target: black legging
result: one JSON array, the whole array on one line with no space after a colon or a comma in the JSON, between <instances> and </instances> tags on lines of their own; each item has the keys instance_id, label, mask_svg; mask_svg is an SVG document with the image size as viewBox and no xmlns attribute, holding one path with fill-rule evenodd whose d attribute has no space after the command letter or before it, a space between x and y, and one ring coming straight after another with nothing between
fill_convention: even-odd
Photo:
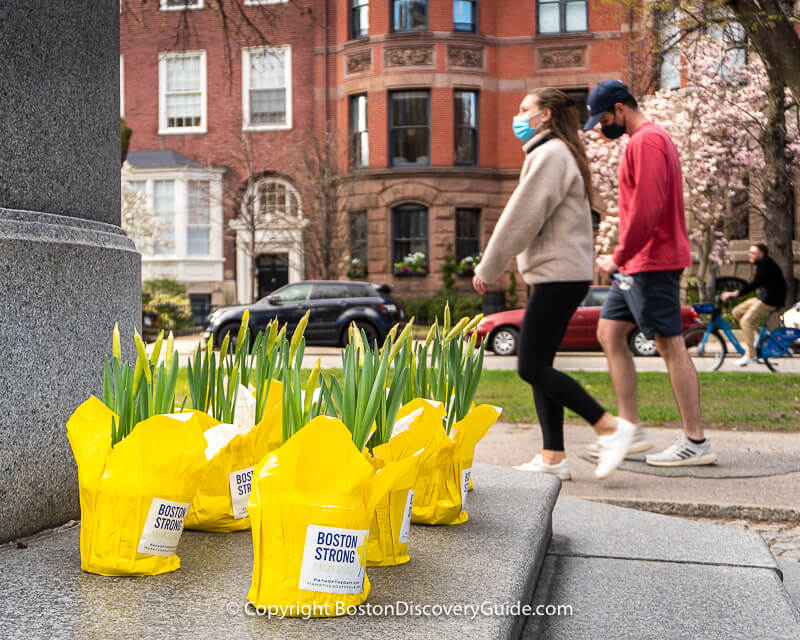
<instances>
[{"instance_id":1,"label":"black legging","mask_svg":"<svg viewBox=\"0 0 800 640\"><path fill-rule=\"evenodd\" d=\"M571 317L588 291L589 282L550 282L535 285L527 306L521 329L518 368L519 376L532 385L535 405L542 432L544 450L564 451L563 432L564 407L569 408L591 424L596 423L606 411L573 378L553 368L552 364L557 350L564 336Z\"/></svg>"}]
</instances>

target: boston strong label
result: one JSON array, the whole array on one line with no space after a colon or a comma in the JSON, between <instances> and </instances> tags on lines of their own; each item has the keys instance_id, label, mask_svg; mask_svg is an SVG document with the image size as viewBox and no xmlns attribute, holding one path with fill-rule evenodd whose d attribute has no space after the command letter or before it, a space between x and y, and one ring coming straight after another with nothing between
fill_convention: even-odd
<instances>
[{"instance_id":1,"label":"boston strong label","mask_svg":"<svg viewBox=\"0 0 800 640\"><path fill-rule=\"evenodd\" d=\"M155 498L151 504L137 549L139 553L169 557L175 553L183 528L184 519L190 507L190 503L181 503Z\"/></svg>"},{"instance_id":2,"label":"boston strong label","mask_svg":"<svg viewBox=\"0 0 800 640\"><path fill-rule=\"evenodd\" d=\"M354 594L363 591L365 554L368 534L368 530L356 530L314 525L308 525L300 577L300 588L313 591L331 593Z\"/></svg>"}]
</instances>

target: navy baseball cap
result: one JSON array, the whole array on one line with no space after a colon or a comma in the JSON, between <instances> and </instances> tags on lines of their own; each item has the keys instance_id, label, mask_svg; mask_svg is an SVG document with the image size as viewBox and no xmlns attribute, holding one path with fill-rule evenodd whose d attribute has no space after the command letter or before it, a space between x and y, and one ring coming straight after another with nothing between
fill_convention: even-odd
<instances>
[{"instance_id":1,"label":"navy baseball cap","mask_svg":"<svg viewBox=\"0 0 800 640\"><path fill-rule=\"evenodd\" d=\"M589 130L595 127L602 117L605 112L613 108L616 103L623 102L627 99L632 97L626 85L622 82L618 80L609 80L598 83L590 93L587 99L587 110L589 114L589 118L584 126L584 130Z\"/></svg>"}]
</instances>

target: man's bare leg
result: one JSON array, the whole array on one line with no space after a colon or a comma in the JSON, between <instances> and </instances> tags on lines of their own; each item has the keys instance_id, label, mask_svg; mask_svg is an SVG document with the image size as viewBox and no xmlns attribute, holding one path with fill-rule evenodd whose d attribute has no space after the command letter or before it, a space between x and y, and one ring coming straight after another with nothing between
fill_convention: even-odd
<instances>
[{"instance_id":1,"label":"man's bare leg","mask_svg":"<svg viewBox=\"0 0 800 640\"><path fill-rule=\"evenodd\" d=\"M597 336L607 358L610 377L616 394L618 407L618 415L633 424L638 424L637 392L636 387L636 371L632 354L627 342L630 331L633 326L632 322L601 318L598 323Z\"/></svg>"},{"instance_id":2,"label":"man's bare leg","mask_svg":"<svg viewBox=\"0 0 800 640\"><path fill-rule=\"evenodd\" d=\"M698 377L693 363L686 350L685 343L682 336L663 337L657 334L655 338L657 347L665 362L667 367L673 392L681 415L683 430L687 437L696 440L702 440L704 436L700 420L700 401Z\"/></svg>"}]
</instances>

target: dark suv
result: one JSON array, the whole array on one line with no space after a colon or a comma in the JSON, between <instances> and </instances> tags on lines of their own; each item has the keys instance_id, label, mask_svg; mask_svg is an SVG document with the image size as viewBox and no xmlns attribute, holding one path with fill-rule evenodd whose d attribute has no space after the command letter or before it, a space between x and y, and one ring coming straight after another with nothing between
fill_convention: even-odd
<instances>
[{"instance_id":1,"label":"dark suv","mask_svg":"<svg viewBox=\"0 0 800 640\"><path fill-rule=\"evenodd\" d=\"M383 341L391 327L404 319L404 315L389 296L390 288L384 285L353 281L303 281L286 285L251 305L224 307L215 311L208 317L204 340L213 335L215 345L219 346L227 333L237 334L245 308L250 310L249 325L253 336L264 329L271 318L277 318L280 324L287 323L287 334L290 335L305 312L310 311L308 326L305 331L306 343L317 345L345 345L347 338L347 330L352 321L365 332L369 340Z\"/></svg>"}]
</instances>

